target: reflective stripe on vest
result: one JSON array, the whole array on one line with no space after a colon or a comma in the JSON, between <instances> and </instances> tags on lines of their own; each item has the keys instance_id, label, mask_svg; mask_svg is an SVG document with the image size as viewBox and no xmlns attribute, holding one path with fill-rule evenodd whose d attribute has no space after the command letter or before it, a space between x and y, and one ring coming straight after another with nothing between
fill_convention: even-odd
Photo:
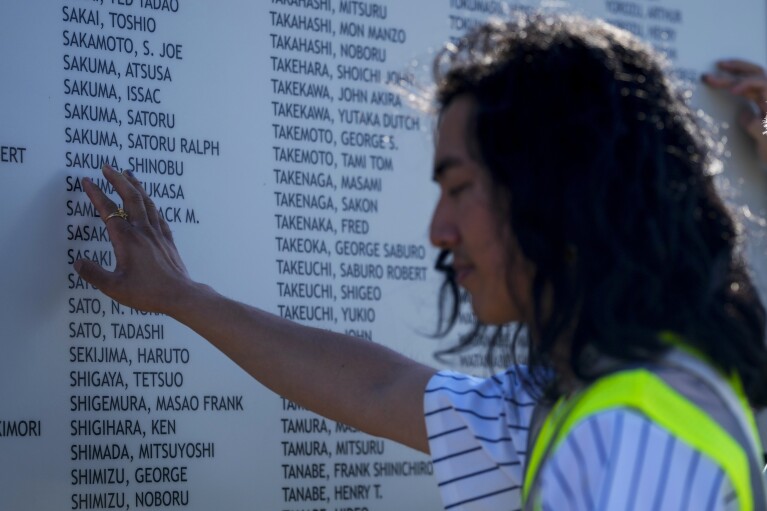
<instances>
[{"instance_id":1,"label":"reflective stripe on vest","mask_svg":"<svg viewBox=\"0 0 767 511\"><path fill-rule=\"evenodd\" d=\"M626 408L635 409L677 438L712 459L724 472L731 482L736 493L741 511L753 511L754 507L752 493L749 455L738 442L707 414L673 389L657 376L644 368L619 372L603 377L569 401L560 400L544 422L529 459L526 470L522 494L523 502L527 503L543 461L555 451L571 430L584 420L595 414L616 408ZM684 427L695 423L695 428ZM534 501L533 508L538 507Z\"/></svg>"}]
</instances>

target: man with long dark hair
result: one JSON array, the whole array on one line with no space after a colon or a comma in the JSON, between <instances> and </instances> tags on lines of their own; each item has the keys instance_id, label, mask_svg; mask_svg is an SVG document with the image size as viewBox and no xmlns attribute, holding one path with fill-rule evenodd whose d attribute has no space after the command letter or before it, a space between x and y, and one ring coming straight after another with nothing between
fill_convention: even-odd
<instances>
[{"instance_id":1,"label":"man with long dark hair","mask_svg":"<svg viewBox=\"0 0 767 511\"><path fill-rule=\"evenodd\" d=\"M441 249L440 267L446 270L445 319L454 317L450 290L467 289L480 327L465 342L476 342L485 325L524 324L529 340L528 361L486 380L425 367L373 343L292 323L228 299L189 278L172 241L170 230L133 175L103 170L124 201L124 211L89 182L85 189L106 222L118 261L113 273L85 260L74 263L77 272L112 298L135 308L166 313L194 329L269 388L327 417L431 453L446 509L767 509L756 433L750 408L767 406L767 349L765 345L765 312L739 254L739 229L714 189L712 141L668 79L656 54L631 36L604 23L563 16L533 15L483 26L443 52L435 63L440 114L433 176L442 191L431 223L431 242Z\"/></svg>"}]
</instances>

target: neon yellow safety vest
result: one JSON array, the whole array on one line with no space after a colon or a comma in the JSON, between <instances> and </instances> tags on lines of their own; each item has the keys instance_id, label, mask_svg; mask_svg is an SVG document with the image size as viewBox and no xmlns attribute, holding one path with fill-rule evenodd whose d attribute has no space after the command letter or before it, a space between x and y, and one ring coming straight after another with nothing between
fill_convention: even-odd
<instances>
[{"instance_id":1,"label":"neon yellow safety vest","mask_svg":"<svg viewBox=\"0 0 767 511\"><path fill-rule=\"evenodd\" d=\"M755 508L752 481L751 457L746 449L705 412L671 387L658 376L646 369L633 369L619 372L600 378L596 382L568 400L560 399L546 419L536 439L526 468L522 496L525 509L540 509L540 495L533 495L534 502L528 502L543 461L555 451L573 428L586 419L595 414L616 408L626 408L633 409L643 414L676 437L716 462L731 481L737 496L741 511L761 510L763 506ZM737 380L731 382L750 422L751 433L758 439L755 421ZM694 423L694 428L685 426Z\"/></svg>"}]
</instances>

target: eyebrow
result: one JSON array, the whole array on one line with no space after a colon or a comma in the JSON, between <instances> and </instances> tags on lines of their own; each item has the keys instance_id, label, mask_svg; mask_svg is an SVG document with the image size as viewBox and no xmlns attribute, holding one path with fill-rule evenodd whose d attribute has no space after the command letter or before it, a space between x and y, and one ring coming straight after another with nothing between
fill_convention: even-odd
<instances>
[{"instance_id":1,"label":"eyebrow","mask_svg":"<svg viewBox=\"0 0 767 511\"><path fill-rule=\"evenodd\" d=\"M434 166L432 178L433 181L438 181L446 171L448 169L453 166L459 165L461 163L461 159L453 156L448 156L438 161Z\"/></svg>"}]
</instances>

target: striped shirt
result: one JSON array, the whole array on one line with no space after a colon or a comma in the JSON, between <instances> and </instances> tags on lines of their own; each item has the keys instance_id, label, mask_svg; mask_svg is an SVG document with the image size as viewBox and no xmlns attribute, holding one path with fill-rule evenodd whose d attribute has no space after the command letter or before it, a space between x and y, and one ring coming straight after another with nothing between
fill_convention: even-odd
<instances>
[{"instance_id":1,"label":"striped shirt","mask_svg":"<svg viewBox=\"0 0 767 511\"><path fill-rule=\"evenodd\" d=\"M575 427L555 452L542 465L539 478L543 510L738 510L737 499L729 479L715 463L639 413L626 409L614 409L591 416ZM425 392L425 416L435 473L445 509L458 511L503 510L519 510L526 456L527 437L535 403L522 384L525 368L515 368L484 380L448 371L439 372L430 380Z\"/></svg>"}]
</instances>

